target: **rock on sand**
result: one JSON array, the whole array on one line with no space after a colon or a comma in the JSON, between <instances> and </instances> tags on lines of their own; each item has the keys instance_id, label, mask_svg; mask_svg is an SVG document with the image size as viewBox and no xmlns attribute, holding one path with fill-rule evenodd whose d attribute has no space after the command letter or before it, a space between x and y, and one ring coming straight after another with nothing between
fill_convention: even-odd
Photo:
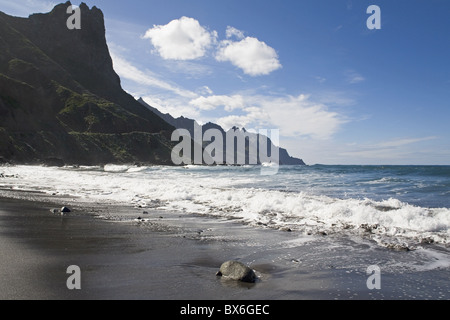
<instances>
[{"instance_id":1,"label":"rock on sand","mask_svg":"<svg viewBox=\"0 0 450 320\"><path fill-rule=\"evenodd\" d=\"M50 212L54 213L57 214L55 213L60 213L62 214L71 212L71 210L70 209L66 207L62 207L61 209L50 209Z\"/></svg>"},{"instance_id":2,"label":"rock on sand","mask_svg":"<svg viewBox=\"0 0 450 320\"><path fill-rule=\"evenodd\" d=\"M252 269L240 262L236 261L227 261L221 265L219 272L217 272L216 276L222 276L225 278L238 281L253 283L257 280L257 276Z\"/></svg>"}]
</instances>

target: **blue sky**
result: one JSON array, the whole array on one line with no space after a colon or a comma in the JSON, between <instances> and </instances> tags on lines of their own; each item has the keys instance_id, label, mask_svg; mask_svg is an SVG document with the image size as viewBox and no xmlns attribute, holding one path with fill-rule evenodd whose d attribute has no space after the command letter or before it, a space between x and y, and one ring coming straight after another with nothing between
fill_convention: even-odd
<instances>
[{"instance_id":1,"label":"blue sky","mask_svg":"<svg viewBox=\"0 0 450 320\"><path fill-rule=\"evenodd\" d=\"M96 6L104 12L108 43L116 72L120 75L124 89L137 98L141 97L163 112L194 118L203 123L210 121L218 123L226 128L235 125L249 129L280 129L280 144L293 155L302 158L309 164L450 164L450 1L442 0L370 0L284 0L280 1L252 0L205 0L123 1L85 0L89 7ZM34 12L48 12L57 2L41 0L0 1L0 10L13 15L26 16ZM370 15L366 11L369 5L378 5L381 11L381 30L368 30L366 23ZM81 2L71 1L76 6Z\"/></svg>"}]
</instances>

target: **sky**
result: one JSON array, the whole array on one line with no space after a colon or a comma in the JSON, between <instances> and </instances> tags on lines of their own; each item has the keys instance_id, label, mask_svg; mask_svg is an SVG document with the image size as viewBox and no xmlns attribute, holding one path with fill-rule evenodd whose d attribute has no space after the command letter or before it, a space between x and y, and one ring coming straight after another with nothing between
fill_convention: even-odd
<instances>
[{"instance_id":1,"label":"sky","mask_svg":"<svg viewBox=\"0 0 450 320\"><path fill-rule=\"evenodd\" d=\"M444 0L270 0L152 0L107 1L103 0L84 0L91 9L94 5L103 11L105 17L106 35L115 70L119 74L123 88L136 98L142 97L149 104L175 117L183 116L195 119L200 123L215 122L227 129L235 125L248 130L280 129L280 146L287 148L291 155L301 158L308 164L427 165L450 165L450 1ZM0 0L0 11L13 15L26 17L35 12L48 12L59 2L43 0ZM379 11L367 11L370 5L378 5ZM371 28L377 21L380 29ZM76 6L82 1L71 1Z\"/></svg>"}]
</instances>

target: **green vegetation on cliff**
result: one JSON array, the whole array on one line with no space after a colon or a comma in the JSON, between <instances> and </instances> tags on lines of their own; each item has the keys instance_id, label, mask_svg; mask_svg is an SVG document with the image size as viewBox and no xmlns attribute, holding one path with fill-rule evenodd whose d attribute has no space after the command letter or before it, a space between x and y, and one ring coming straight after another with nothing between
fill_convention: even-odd
<instances>
[{"instance_id":1,"label":"green vegetation on cliff","mask_svg":"<svg viewBox=\"0 0 450 320\"><path fill-rule=\"evenodd\" d=\"M84 4L80 4L83 26L82 30L69 30L66 26L67 15L66 10L70 2L56 6L50 13L32 15L28 18L12 17L0 12L0 158L19 163L38 163L50 159L59 159L68 164L92 164L134 162L161 164L171 164L170 157L172 146L170 135L174 128L148 109L143 106L121 88L120 79L114 71L106 42L103 13L95 7L91 9Z\"/></svg>"}]
</instances>

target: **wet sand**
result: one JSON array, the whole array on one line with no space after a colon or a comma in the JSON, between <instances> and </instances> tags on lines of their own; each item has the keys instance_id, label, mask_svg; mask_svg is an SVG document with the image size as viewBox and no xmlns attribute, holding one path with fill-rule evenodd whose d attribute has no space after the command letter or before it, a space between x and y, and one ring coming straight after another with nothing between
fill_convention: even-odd
<instances>
[{"instance_id":1,"label":"wet sand","mask_svg":"<svg viewBox=\"0 0 450 320\"><path fill-rule=\"evenodd\" d=\"M392 256L402 253L366 248L364 243L351 243L356 252L350 251L331 238L304 237L292 232L252 228L235 221L180 215L175 213L151 211L144 215L142 209L104 205L84 207L75 200L72 204L72 212L63 216L51 213L50 209L66 204L59 198L53 203L36 195L32 201L0 198L0 250L2 258L0 262L0 299L21 300L25 299L152 300L313 300L388 299L450 299L450 269L444 268L421 272L396 271L382 272L382 290L368 290L366 267L376 262L381 264ZM215 275L221 264L228 260L238 260L252 266L261 280L254 284L246 284L222 279ZM80 266L81 273L81 290L68 290L66 283L68 277L67 268L72 265ZM113 211L114 215L128 217L121 221L109 220L108 215ZM147 220L142 222L130 218L139 216Z\"/></svg>"}]
</instances>

